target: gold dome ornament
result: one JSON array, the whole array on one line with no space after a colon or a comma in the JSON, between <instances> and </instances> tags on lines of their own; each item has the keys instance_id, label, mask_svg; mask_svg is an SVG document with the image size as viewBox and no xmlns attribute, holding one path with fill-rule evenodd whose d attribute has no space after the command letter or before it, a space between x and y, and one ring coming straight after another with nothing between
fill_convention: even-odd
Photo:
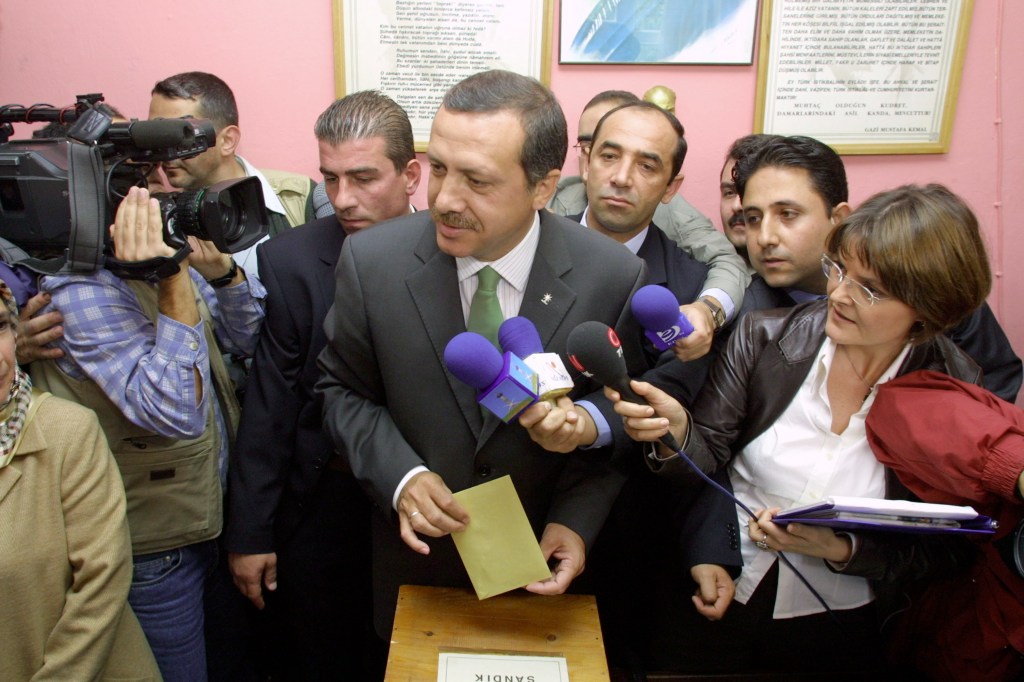
<instances>
[{"instance_id":1,"label":"gold dome ornament","mask_svg":"<svg viewBox=\"0 0 1024 682\"><path fill-rule=\"evenodd\" d=\"M652 103L669 112L674 114L676 102L676 95L674 91L666 86L660 85L656 85L647 90L643 96L643 100Z\"/></svg>"}]
</instances>

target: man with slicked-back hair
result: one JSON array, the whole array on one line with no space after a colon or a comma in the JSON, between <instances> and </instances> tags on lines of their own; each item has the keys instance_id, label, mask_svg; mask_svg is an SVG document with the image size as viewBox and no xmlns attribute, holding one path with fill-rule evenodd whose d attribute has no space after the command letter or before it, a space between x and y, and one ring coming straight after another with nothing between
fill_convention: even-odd
<instances>
[{"instance_id":1,"label":"man with slicked-back hair","mask_svg":"<svg viewBox=\"0 0 1024 682\"><path fill-rule=\"evenodd\" d=\"M385 649L370 628L370 585L369 502L355 481L343 456L322 430L322 403L312 390L319 375L316 359L325 344L323 321L333 300L337 258L347 235L411 212L409 200L419 184L420 167L415 158L412 129L405 111L388 97L375 91L360 91L335 101L321 115L313 128L319 145L320 168L335 214L290 230L258 246L259 273L268 290L267 315L254 360L230 472L229 514L225 540L236 586L259 608L266 606L272 624L278 626L275 657L286 666L277 672L286 679L310 680L335 679L345 671L363 680L381 677Z\"/></svg>"}]
</instances>

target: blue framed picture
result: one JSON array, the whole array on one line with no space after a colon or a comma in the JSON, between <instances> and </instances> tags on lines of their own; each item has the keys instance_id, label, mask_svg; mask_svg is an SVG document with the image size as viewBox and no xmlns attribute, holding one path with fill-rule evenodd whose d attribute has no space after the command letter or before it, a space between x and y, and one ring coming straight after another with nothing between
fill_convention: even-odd
<instances>
[{"instance_id":1,"label":"blue framed picture","mask_svg":"<svg viewBox=\"0 0 1024 682\"><path fill-rule=\"evenodd\" d=\"M758 0L562 0L560 4L560 64L752 64Z\"/></svg>"}]
</instances>

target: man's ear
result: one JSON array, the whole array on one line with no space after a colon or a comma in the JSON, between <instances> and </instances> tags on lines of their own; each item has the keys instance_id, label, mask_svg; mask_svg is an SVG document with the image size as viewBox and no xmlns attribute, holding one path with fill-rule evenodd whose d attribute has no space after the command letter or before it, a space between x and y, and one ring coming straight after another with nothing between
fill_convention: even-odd
<instances>
[{"instance_id":1,"label":"man's ear","mask_svg":"<svg viewBox=\"0 0 1024 682\"><path fill-rule=\"evenodd\" d=\"M665 204L669 203L678 190L681 184L684 179L684 175L681 173L670 181L662 198L661 199L661 203Z\"/></svg>"},{"instance_id":2,"label":"man's ear","mask_svg":"<svg viewBox=\"0 0 1024 682\"><path fill-rule=\"evenodd\" d=\"M408 196L412 196L417 190L421 177L421 165L415 157L407 163L405 168L402 173L405 180L405 190Z\"/></svg>"},{"instance_id":3,"label":"man's ear","mask_svg":"<svg viewBox=\"0 0 1024 682\"><path fill-rule=\"evenodd\" d=\"M835 226L842 222L851 213L852 209L848 202L842 202L833 208L831 215L831 222L833 226Z\"/></svg>"},{"instance_id":4,"label":"man's ear","mask_svg":"<svg viewBox=\"0 0 1024 682\"><path fill-rule=\"evenodd\" d=\"M537 183L532 190L533 196L533 210L539 210L546 207L557 188L557 184L561 174L560 169L551 169L548 174Z\"/></svg>"},{"instance_id":5,"label":"man's ear","mask_svg":"<svg viewBox=\"0 0 1024 682\"><path fill-rule=\"evenodd\" d=\"M240 141L241 136L239 127L234 125L227 125L217 135L217 144L220 150L221 156L231 156L235 154Z\"/></svg>"}]
</instances>

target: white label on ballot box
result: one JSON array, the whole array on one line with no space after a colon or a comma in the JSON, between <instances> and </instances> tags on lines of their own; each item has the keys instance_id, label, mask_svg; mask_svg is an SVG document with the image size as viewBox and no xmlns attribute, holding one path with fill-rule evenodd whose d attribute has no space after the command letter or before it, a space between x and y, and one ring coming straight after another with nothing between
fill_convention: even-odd
<instances>
[{"instance_id":1,"label":"white label on ballot box","mask_svg":"<svg viewBox=\"0 0 1024 682\"><path fill-rule=\"evenodd\" d=\"M438 682L569 682L566 660L562 657L515 655L455 652L441 652L439 656L438 675Z\"/></svg>"}]
</instances>

